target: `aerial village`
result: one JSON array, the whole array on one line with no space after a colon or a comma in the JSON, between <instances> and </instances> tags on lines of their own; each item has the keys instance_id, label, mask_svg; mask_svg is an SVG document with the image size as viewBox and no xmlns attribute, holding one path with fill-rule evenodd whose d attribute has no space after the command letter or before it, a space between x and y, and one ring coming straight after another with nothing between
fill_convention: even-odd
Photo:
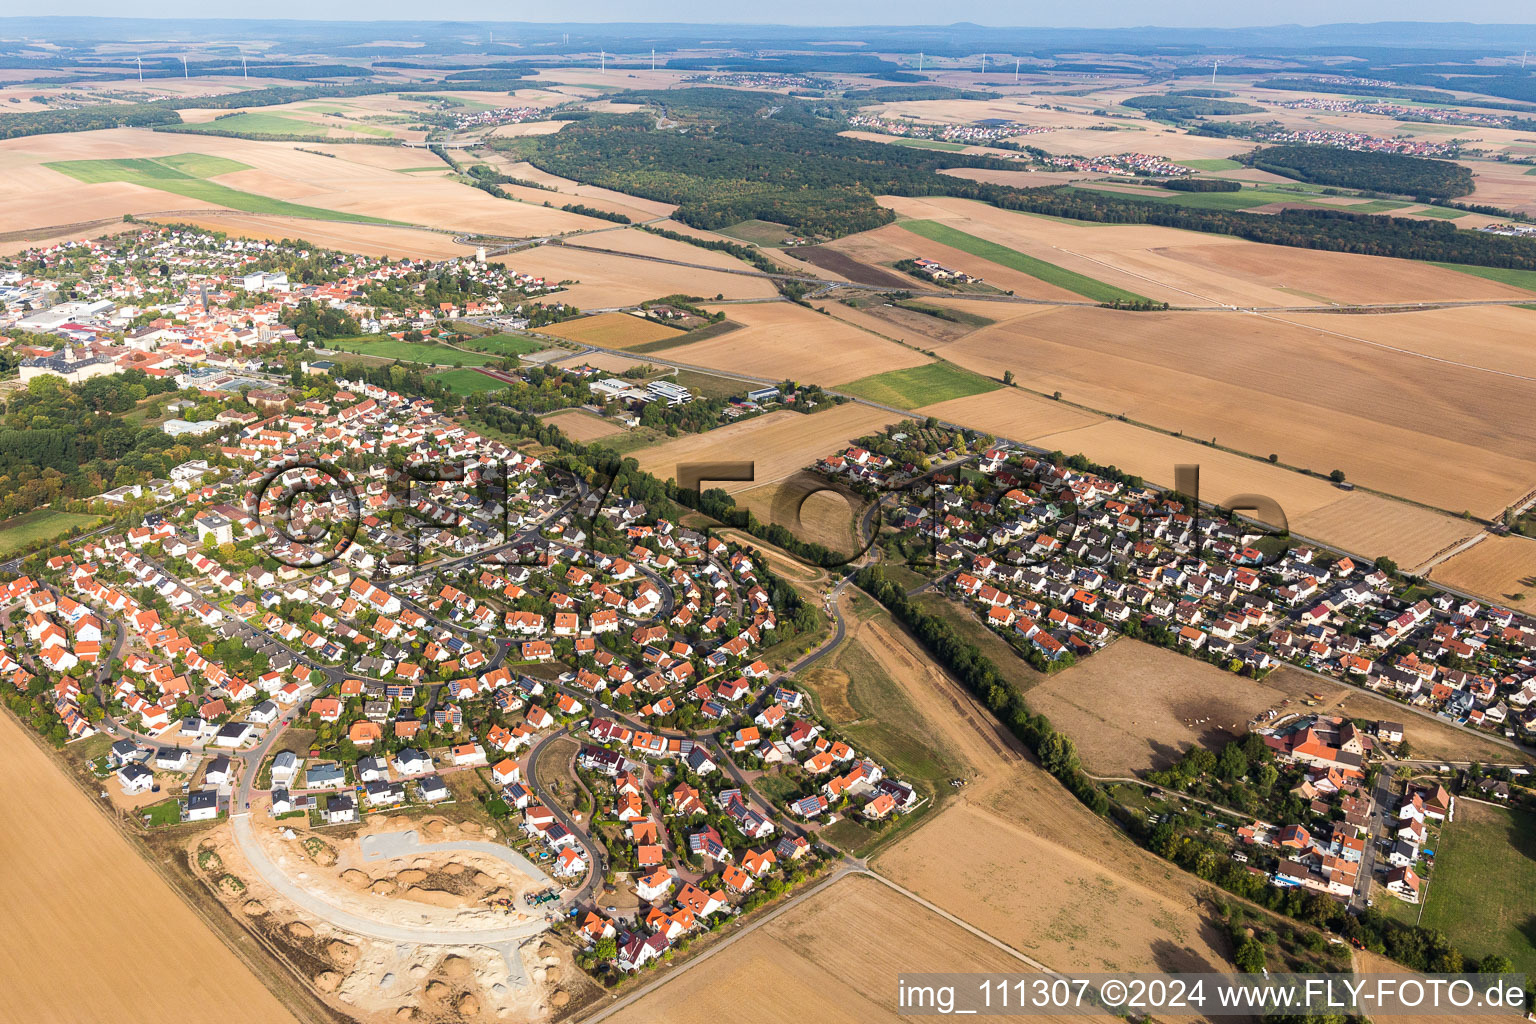
<instances>
[{"instance_id":1,"label":"aerial village","mask_svg":"<svg viewBox=\"0 0 1536 1024\"><path fill-rule=\"evenodd\" d=\"M901 455L913 441L904 433L870 436L819 463L817 469L870 495L888 494L885 519L907 543L931 552L931 575L1035 667L1050 673L1092 655L1120 636L1132 636L1257 680L1283 664L1367 690L1404 705L1401 718L1424 714L1488 735L1526 741L1536 734L1536 622L1521 614L1404 579L1387 559L1375 565L1268 536L1268 529L1243 519L1198 515L1134 478L1051 462L1010 447L991 447L968 459L951 452L931 453L945 468L929 474ZM1260 715L1248 724L1252 762L1272 761L1278 773L1273 821L1244 819L1232 855L1277 886L1300 887L1364 904L1373 878L1396 897L1415 903L1437 823L1454 816L1455 797L1441 784L1400 784L1379 768L1386 757L1409 754L1400 720L1357 721L1308 711L1316 700ZM1509 800L1508 784L1492 776L1464 780L1489 799ZM1307 820L1279 820L1283 811Z\"/></svg>"}]
</instances>

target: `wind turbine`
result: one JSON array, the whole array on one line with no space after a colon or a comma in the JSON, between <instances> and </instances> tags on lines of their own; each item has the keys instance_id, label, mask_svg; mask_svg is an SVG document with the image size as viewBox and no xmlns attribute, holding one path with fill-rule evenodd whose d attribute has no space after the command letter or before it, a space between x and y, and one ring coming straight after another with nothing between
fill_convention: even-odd
<instances>
[{"instance_id":1,"label":"wind turbine","mask_svg":"<svg viewBox=\"0 0 1536 1024\"><path fill-rule=\"evenodd\" d=\"M1529 50L1525 50L1522 56L1521 67L1522 71L1526 66L1526 62L1529 54Z\"/></svg>"},{"instance_id":2,"label":"wind turbine","mask_svg":"<svg viewBox=\"0 0 1536 1024\"><path fill-rule=\"evenodd\" d=\"M600 73L606 74L606 55L605 50L600 50Z\"/></svg>"},{"instance_id":3,"label":"wind turbine","mask_svg":"<svg viewBox=\"0 0 1536 1024\"><path fill-rule=\"evenodd\" d=\"M654 72L656 66L655 63L655 51L654 46L651 50L651 70Z\"/></svg>"},{"instance_id":4,"label":"wind turbine","mask_svg":"<svg viewBox=\"0 0 1536 1024\"><path fill-rule=\"evenodd\" d=\"M1212 68L1211 83L1214 87L1216 83L1216 75L1220 62L1219 60L1214 60Z\"/></svg>"},{"instance_id":5,"label":"wind turbine","mask_svg":"<svg viewBox=\"0 0 1536 1024\"><path fill-rule=\"evenodd\" d=\"M923 71L923 66L924 54L920 50L919 57L919 72Z\"/></svg>"},{"instance_id":6,"label":"wind turbine","mask_svg":"<svg viewBox=\"0 0 1536 1024\"><path fill-rule=\"evenodd\" d=\"M138 80L141 85L143 81L142 72L142 57L136 57L138 72Z\"/></svg>"},{"instance_id":7,"label":"wind turbine","mask_svg":"<svg viewBox=\"0 0 1536 1024\"><path fill-rule=\"evenodd\" d=\"M186 56L182 56L181 60L182 59L184 67L184 80L189 80L189 74Z\"/></svg>"},{"instance_id":8,"label":"wind turbine","mask_svg":"<svg viewBox=\"0 0 1536 1024\"><path fill-rule=\"evenodd\" d=\"M981 56L981 70L980 72L983 77L986 73L986 60L987 56L984 52Z\"/></svg>"},{"instance_id":9,"label":"wind turbine","mask_svg":"<svg viewBox=\"0 0 1536 1024\"><path fill-rule=\"evenodd\" d=\"M242 62L242 70L243 80L248 81L248 70L246 57L242 52L241 56Z\"/></svg>"},{"instance_id":10,"label":"wind turbine","mask_svg":"<svg viewBox=\"0 0 1536 1024\"><path fill-rule=\"evenodd\" d=\"M1021 59L1016 58L1015 77L1015 85L1019 85L1019 79Z\"/></svg>"}]
</instances>

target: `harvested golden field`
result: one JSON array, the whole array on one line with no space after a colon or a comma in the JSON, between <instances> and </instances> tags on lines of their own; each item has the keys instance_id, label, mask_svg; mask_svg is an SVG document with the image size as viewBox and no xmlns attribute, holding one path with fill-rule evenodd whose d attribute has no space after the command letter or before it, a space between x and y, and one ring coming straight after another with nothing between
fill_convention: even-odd
<instances>
[{"instance_id":1,"label":"harvested golden field","mask_svg":"<svg viewBox=\"0 0 1536 1024\"><path fill-rule=\"evenodd\" d=\"M568 437L577 442L584 443L613 435L622 432L623 428L614 422L581 410L568 410L543 417L544 423L557 427Z\"/></svg>"},{"instance_id":2,"label":"harvested golden field","mask_svg":"<svg viewBox=\"0 0 1536 1024\"><path fill-rule=\"evenodd\" d=\"M1091 172L1069 171L1049 171L1027 168L1002 170L981 168L946 168L941 173L973 181L1023 188L1063 185L1095 177Z\"/></svg>"},{"instance_id":3,"label":"harvested golden field","mask_svg":"<svg viewBox=\"0 0 1536 1024\"><path fill-rule=\"evenodd\" d=\"M661 323L627 313L614 312L598 314L541 328L540 333L598 347L624 349L650 342L682 337L684 332Z\"/></svg>"},{"instance_id":4,"label":"harvested golden field","mask_svg":"<svg viewBox=\"0 0 1536 1024\"><path fill-rule=\"evenodd\" d=\"M973 773L965 787L945 802L936 816L873 858L873 868L939 906L1058 970L1220 970L1226 947L1203 904L1199 883L1139 848L1085 808L1020 749L1017 742L955 682L937 668L904 636L892 630L870 638L884 666L948 748L963 754Z\"/></svg>"},{"instance_id":5,"label":"harvested golden field","mask_svg":"<svg viewBox=\"0 0 1536 1024\"><path fill-rule=\"evenodd\" d=\"M0 942L5 1007L0 1016L15 1021L81 1020L216 1019L264 1024L295 1019L250 970L158 874L7 714L0 714L0 792L10 817L0 848L7 869L0 873L0 903L6 923ZM173 943L145 956L145 935L175 936Z\"/></svg>"},{"instance_id":6,"label":"harvested golden field","mask_svg":"<svg viewBox=\"0 0 1536 1024\"><path fill-rule=\"evenodd\" d=\"M379 225L320 221L297 218L217 211L201 215L176 215L149 219L164 223L187 224L240 237L277 241L284 239L303 239L324 247L341 251L376 256L446 259L473 255L474 249L453 241L452 236L444 233Z\"/></svg>"},{"instance_id":7,"label":"harvested golden field","mask_svg":"<svg viewBox=\"0 0 1536 1024\"><path fill-rule=\"evenodd\" d=\"M493 259L551 281L576 281L557 297L580 308L608 308L631 305L673 294L722 294L727 298L769 298L777 293L769 279L652 262L627 256L556 245L546 245ZM689 255L697 249L684 243L672 243ZM599 245L606 236L599 235L593 241Z\"/></svg>"},{"instance_id":8,"label":"harvested golden field","mask_svg":"<svg viewBox=\"0 0 1536 1024\"><path fill-rule=\"evenodd\" d=\"M645 362L643 358L627 356L616 353L590 351L579 354L568 354L552 361L567 367L588 365L616 375L637 366L652 365Z\"/></svg>"},{"instance_id":9,"label":"harvested golden field","mask_svg":"<svg viewBox=\"0 0 1536 1024\"><path fill-rule=\"evenodd\" d=\"M1349 480L1455 512L1493 515L1529 488L1536 471L1536 438L1502 414L1502 410L1529 407L1536 399L1536 382L1469 359L1453 362L1381 346L1354 326L1373 317L1338 317L1302 326L1274 316L1233 313L1126 313L1098 308L1059 307L976 331L944 349L946 359L995 379L1012 369L1023 388L1062 395L1092 408L1257 455L1278 454L1280 462L1325 473L1343 469ZM1512 332L1504 342L1510 358L1519 343Z\"/></svg>"},{"instance_id":10,"label":"harvested golden field","mask_svg":"<svg viewBox=\"0 0 1536 1024\"><path fill-rule=\"evenodd\" d=\"M851 441L899 420L901 416L857 403L847 403L808 414L780 410L734 423L700 434L689 434L631 452L643 470L662 478L672 478L678 464L693 462L754 461L756 477L752 482L722 482L716 485L734 493L784 479L823 456L839 451Z\"/></svg>"},{"instance_id":11,"label":"harvested golden field","mask_svg":"<svg viewBox=\"0 0 1536 1024\"><path fill-rule=\"evenodd\" d=\"M646 256L729 270L757 273L756 268L726 253L706 249L687 243L666 238L637 229L612 229L593 233L588 237L576 240L575 244L635 255ZM686 293L699 296L702 289L694 288ZM706 298L712 297L713 293L700 296Z\"/></svg>"},{"instance_id":12,"label":"harvested golden field","mask_svg":"<svg viewBox=\"0 0 1536 1024\"><path fill-rule=\"evenodd\" d=\"M712 307L723 311L744 328L719 337L668 350L668 359L774 380L790 379L832 386L880 372L925 364L931 360L920 353L837 320L788 302Z\"/></svg>"},{"instance_id":13,"label":"harvested golden field","mask_svg":"<svg viewBox=\"0 0 1536 1024\"><path fill-rule=\"evenodd\" d=\"M1046 789L1061 787L1041 770L1033 769L1010 790L979 802L968 799L953 802L913 834L875 857L873 866L887 877L1057 970L1216 972L1226 968L1226 940L1198 880L1183 876L1178 869L1135 847L1061 790L1059 800Z\"/></svg>"},{"instance_id":14,"label":"harvested golden field","mask_svg":"<svg viewBox=\"0 0 1536 1024\"><path fill-rule=\"evenodd\" d=\"M1102 422L1104 417L1017 389L1005 388L982 394L953 399L918 409L919 414L936 417L942 421L956 423L1012 440L1029 441L1050 449L1052 435Z\"/></svg>"},{"instance_id":15,"label":"harvested golden field","mask_svg":"<svg viewBox=\"0 0 1536 1024\"><path fill-rule=\"evenodd\" d=\"M1522 299L1530 293L1500 283L1414 261L1261 244L1226 236L1148 225L1079 224L997 209L978 202L946 197L880 197L881 204L904 216L931 219L1117 287L1179 306L1287 306L1338 303L1409 303L1462 299Z\"/></svg>"},{"instance_id":16,"label":"harvested golden field","mask_svg":"<svg viewBox=\"0 0 1536 1024\"><path fill-rule=\"evenodd\" d=\"M603 206L625 214L636 220L648 220L660 217L668 217L677 209L674 205L646 199L592 185L586 185L542 170L524 161L509 159L507 155L492 150L477 154L477 158L496 166L510 176L535 183L566 195L580 197L590 205ZM545 198L555 201L544 190L534 189L533 194L544 192Z\"/></svg>"},{"instance_id":17,"label":"harvested golden field","mask_svg":"<svg viewBox=\"0 0 1536 1024\"><path fill-rule=\"evenodd\" d=\"M523 137L553 134L565 127L570 122L556 121L531 121L497 126L487 133L487 137Z\"/></svg>"},{"instance_id":18,"label":"harvested golden field","mask_svg":"<svg viewBox=\"0 0 1536 1024\"><path fill-rule=\"evenodd\" d=\"M1362 491L1354 491L1329 504L1298 516L1290 524L1299 535L1321 538L1347 550L1365 552L1395 552L1392 556L1405 571L1417 572L1420 566L1479 532L1479 525L1458 517L1434 513Z\"/></svg>"},{"instance_id":19,"label":"harvested golden field","mask_svg":"<svg viewBox=\"0 0 1536 1024\"><path fill-rule=\"evenodd\" d=\"M1273 674L1262 682L1239 676L1183 654L1123 637L1064 671L1050 675L1030 691L1029 704L1074 741L1087 769L1100 776L1127 776L1170 766L1194 745L1218 750L1227 742L1246 733L1249 719L1289 698L1294 704L1303 693L1317 691L1321 681L1309 676Z\"/></svg>"},{"instance_id":20,"label":"harvested golden field","mask_svg":"<svg viewBox=\"0 0 1536 1024\"><path fill-rule=\"evenodd\" d=\"M821 544L832 551L851 555L855 550L854 526L864 507L863 499L849 492L818 491L799 504L804 491L787 487L782 483L771 483L740 490L733 495L736 505L751 511L760 521L777 523L793 530L800 539ZM779 506L781 496L787 489L799 511L793 515L787 511L792 505Z\"/></svg>"},{"instance_id":21,"label":"harvested golden field","mask_svg":"<svg viewBox=\"0 0 1536 1024\"><path fill-rule=\"evenodd\" d=\"M1483 596L1497 603L1529 612L1536 612L1536 540L1519 536L1510 535L1501 537L1489 536L1471 547L1454 555L1431 570L1429 578L1443 585Z\"/></svg>"},{"instance_id":22,"label":"harvested golden field","mask_svg":"<svg viewBox=\"0 0 1536 1024\"><path fill-rule=\"evenodd\" d=\"M876 879L854 875L842 879L629 1006L611 1018L616 1024L647 1024L663 1020L677 1024L707 1024L742 1019L742 993L752 992L750 1018L774 1024L816 1021L894 1022L909 1019L897 1013L897 976L904 972L973 972L1026 973L1029 965L896 892ZM1040 1021L1109 1021L1108 1017L1041 1017Z\"/></svg>"},{"instance_id":23,"label":"harvested golden field","mask_svg":"<svg viewBox=\"0 0 1536 1024\"><path fill-rule=\"evenodd\" d=\"M1313 331L1334 333L1385 349L1388 356L1411 353L1511 374L1533 375L1529 338L1536 329L1536 311L1516 306L1488 306L1440 308L1356 316L1321 313L1270 313L1271 318Z\"/></svg>"},{"instance_id":24,"label":"harvested golden field","mask_svg":"<svg viewBox=\"0 0 1536 1024\"><path fill-rule=\"evenodd\" d=\"M437 175L406 175L391 167L339 157L333 159L302 151L303 144L124 129L104 131L29 137L0 141L0 232L47 221L74 222L96 216L218 208L214 205L156 189L118 183L87 184L43 165L50 162L155 157L194 153L237 161L251 168L211 178L214 183L257 195L319 208L444 229L476 231L516 237L556 234L605 227L609 223L534 204L509 202ZM415 166L428 166L437 159L422 151Z\"/></svg>"}]
</instances>

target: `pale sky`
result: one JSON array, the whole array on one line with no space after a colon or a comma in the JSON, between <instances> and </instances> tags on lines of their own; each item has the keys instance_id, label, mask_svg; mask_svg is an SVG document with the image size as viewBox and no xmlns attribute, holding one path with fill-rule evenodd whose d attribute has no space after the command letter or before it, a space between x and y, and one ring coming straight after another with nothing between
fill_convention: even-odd
<instances>
[{"instance_id":1,"label":"pale sky","mask_svg":"<svg viewBox=\"0 0 1536 1024\"><path fill-rule=\"evenodd\" d=\"M36 14L159 18L204 17L342 20L454 20L528 22L676 22L705 24L758 23L817 26L943 24L965 21L994 26L1086 27L1090 28L1152 25L1172 27L1240 27L1275 24L1312 25L1348 22L1456 21L1477 23L1536 24L1536 5L1527 0L1322 0L1289 0L1284 4L1259 6L1226 0L1176 0L1172 3L1149 4L1139 0L1076 0L1072 3L1004 2L994 0L844 0L781 0L771 5L705 0L578 0L555 4L507 3L503 0L440 0L426 7L416 0L268 0L256 7L210 6L203 0L57 0Z\"/></svg>"}]
</instances>

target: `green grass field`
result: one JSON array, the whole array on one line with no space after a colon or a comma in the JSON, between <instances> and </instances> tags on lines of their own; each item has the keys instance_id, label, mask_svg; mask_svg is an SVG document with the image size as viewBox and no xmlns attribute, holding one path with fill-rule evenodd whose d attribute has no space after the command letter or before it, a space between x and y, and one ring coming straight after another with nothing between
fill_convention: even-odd
<instances>
[{"instance_id":1,"label":"green grass field","mask_svg":"<svg viewBox=\"0 0 1536 1024\"><path fill-rule=\"evenodd\" d=\"M754 244L767 247L783 245L793 234L783 225L759 219L751 219L719 229L719 233Z\"/></svg>"},{"instance_id":2,"label":"green grass field","mask_svg":"<svg viewBox=\"0 0 1536 1024\"><path fill-rule=\"evenodd\" d=\"M542 350L549 346L537 340L517 335L505 334L493 334L454 343L459 347L472 349L478 352L487 352L502 355L521 355Z\"/></svg>"},{"instance_id":3,"label":"green grass field","mask_svg":"<svg viewBox=\"0 0 1536 1024\"><path fill-rule=\"evenodd\" d=\"M1431 206L1427 206L1414 212L1414 216L1424 216L1448 220L1458 219L1467 215L1465 212Z\"/></svg>"},{"instance_id":4,"label":"green grass field","mask_svg":"<svg viewBox=\"0 0 1536 1024\"><path fill-rule=\"evenodd\" d=\"M1444 828L1421 921L1425 927L1441 929L1467 955L1503 954L1512 960L1516 971L1536 973L1536 911L1529 896L1536 891L1536 814L1458 800L1455 821Z\"/></svg>"},{"instance_id":5,"label":"green grass field","mask_svg":"<svg viewBox=\"0 0 1536 1024\"><path fill-rule=\"evenodd\" d=\"M464 368L433 374L431 378L459 395L479 394L503 389L508 386L505 382L496 379L472 369Z\"/></svg>"},{"instance_id":6,"label":"green grass field","mask_svg":"<svg viewBox=\"0 0 1536 1024\"><path fill-rule=\"evenodd\" d=\"M1212 172L1241 169L1244 165L1237 161L1229 159L1186 159L1177 161L1180 165L1202 171Z\"/></svg>"},{"instance_id":7,"label":"green grass field","mask_svg":"<svg viewBox=\"0 0 1536 1024\"><path fill-rule=\"evenodd\" d=\"M190 132L207 131L225 131L251 135L305 135L318 139L326 137L329 131L327 127L299 119L266 113L244 112L232 116L220 118L202 124L185 126L182 130Z\"/></svg>"},{"instance_id":8,"label":"green grass field","mask_svg":"<svg viewBox=\"0 0 1536 1024\"><path fill-rule=\"evenodd\" d=\"M100 522L100 517L46 509L38 509L0 523L0 556L7 556L36 542L61 536L75 526L86 530Z\"/></svg>"},{"instance_id":9,"label":"green grass field","mask_svg":"<svg viewBox=\"0 0 1536 1024\"><path fill-rule=\"evenodd\" d=\"M913 138L896 136L889 139L889 143L915 148L949 151L961 151L968 148L963 144L919 138Z\"/></svg>"},{"instance_id":10,"label":"green grass field","mask_svg":"<svg viewBox=\"0 0 1536 1024\"><path fill-rule=\"evenodd\" d=\"M1457 271L1530 291L1536 292L1536 271L1434 262L1435 266Z\"/></svg>"},{"instance_id":11,"label":"green grass field","mask_svg":"<svg viewBox=\"0 0 1536 1024\"><path fill-rule=\"evenodd\" d=\"M974 328L989 326L997 322L989 318L957 309L913 300L903 300L896 303L899 307L924 314L938 319Z\"/></svg>"},{"instance_id":12,"label":"green grass field","mask_svg":"<svg viewBox=\"0 0 1536 1024\"><path fill-rule=\"evenodd\" d=\"M496 361L500 356L491 353L467 352L424 342L410 342L376 335L353 338L331 339L324 343L327 348L388 359L451 366L457 363L466 366L482 366Z\"/></svg>"},{"instance_id":13,"label":"green grass field","mask_svg":"<svg viewBox=\"0 0 1536 1024\"><path fill-rule=\"evenodd\" d=\"M1026 274L1097 302L1148 302L1145 297L1107 284L995 243L930 220L899 221L901 227L924 238L953 247Z\"/></svg>"},{"instance_id":14,"label":"green grass field","mask_svg":"<svg viewBox=\"0 0 1536 1024\"><path fill-rule=\"evenodd\" d=\"M948 363L937 362L875 374L838 386L839 390L873 401L905 409L913 409L955 398L984 393L1001 387L998 383Z\"/></svg>"},{"instance_id":15,"label":"green grass field","mask_svg":"<svg viewBox=\"0 0 1536 1024\"><path fill-rule=\"evenodd\" d=\"M122 182L143 186L244 212L356 223L399 224L403 222L300 205L236 189L206 179L213 176L251 168L235 161L194 153L155 158L138 158L51 162L45 166L85 183Z\"/></svg>"}]
</instances>

